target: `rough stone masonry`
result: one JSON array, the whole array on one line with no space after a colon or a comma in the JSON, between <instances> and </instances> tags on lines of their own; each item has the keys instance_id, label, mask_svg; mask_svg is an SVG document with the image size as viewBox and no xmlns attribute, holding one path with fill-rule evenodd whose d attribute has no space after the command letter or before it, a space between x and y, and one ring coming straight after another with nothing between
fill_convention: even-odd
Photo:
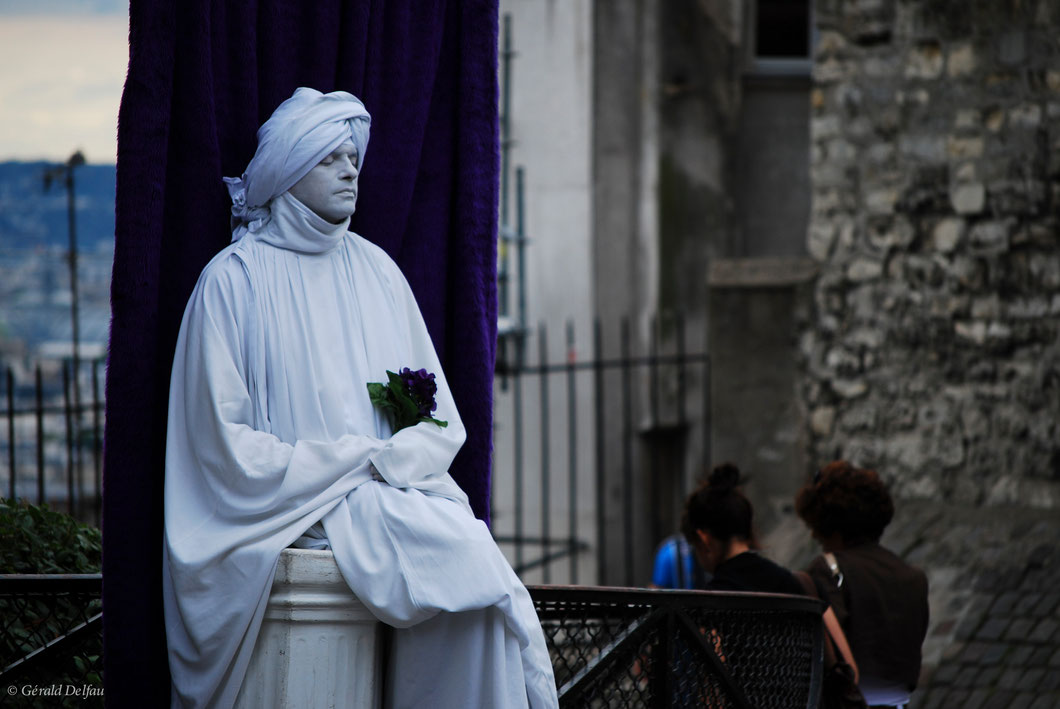
<instances>
[{"instance_id":1,"label":"rough stone masonry","mask_svg":"<svg viewBox=\"0 0 1060 709\"><path fill-rule=\"evenodd\" d=\"M1060 2L1049 0L820 0L816 3L818 35L813 78L811 179L813 199L807 247L820 268L810 315L801 330L802 394L811 428L811 459L822 461L839 455L882 471L899 497L937 499L961 505L1021 504L1060 510Z\"/></svg>"}]
</instances>

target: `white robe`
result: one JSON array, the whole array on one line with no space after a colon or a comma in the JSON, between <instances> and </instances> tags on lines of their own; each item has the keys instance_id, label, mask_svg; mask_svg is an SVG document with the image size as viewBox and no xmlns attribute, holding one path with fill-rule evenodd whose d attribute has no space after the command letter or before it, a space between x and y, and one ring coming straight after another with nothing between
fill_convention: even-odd
<instances>
[{"instance_id":1,"label":"white robe","mask_svg":"<svg viewBox=\"0 0 1060 709\"><path fill-rule=\"evenodd\" d=\"M556 707L555 684L541 629L528 594L447 471L466 435L415 299L399 269L383 251L340 225L329 225L285 192L273 200L271 221L223 250L205 268L188 303L178 339L171 383L165 482L164 602L174 707L230 707L238 693L260 625L280 552L320 521L345 580L359 599L380 619L396 628L394 657L419 660L407 669L418 681L391 683L391 705L465 708L482 702L499 707ZM437 374L437 417L450 423L446 429L424 422L391 435L389 425L369 401L366 384L404 366ZM459 632L504 635L454 645L445 639L461 622L478 624ZM422 666L423 653L434 654L438 662ZM493 658L483 664L482 648L492 648ZM507 674L496 678L475 675L498 670ZM372 479L373 467L386 482Z\"/></svg>"}]
</instances>

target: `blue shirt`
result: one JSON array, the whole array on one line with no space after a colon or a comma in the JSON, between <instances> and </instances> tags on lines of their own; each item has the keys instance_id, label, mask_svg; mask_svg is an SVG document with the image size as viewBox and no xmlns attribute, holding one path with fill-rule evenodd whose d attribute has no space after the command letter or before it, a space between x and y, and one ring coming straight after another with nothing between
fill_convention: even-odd
<instances>
[{"instance_id":1,"label":"blue shirt","mask_svg":"<svg viewBox=\"0 0 1060 709\"><path fill-rule=\"evenodd\" d=\"M704 576L695 560L692 551L686 539L681 534L675 534L663 540L656 554L653 567L652 584L661 588L686 589L696 589L696 579Z\"/></svg>"}]
</instances>

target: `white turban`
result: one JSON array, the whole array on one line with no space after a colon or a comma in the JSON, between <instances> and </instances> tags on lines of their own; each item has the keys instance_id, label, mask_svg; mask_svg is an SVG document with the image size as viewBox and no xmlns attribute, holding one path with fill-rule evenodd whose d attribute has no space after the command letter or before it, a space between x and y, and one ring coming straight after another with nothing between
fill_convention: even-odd
<instances>
[{"instance_id":1,"label":"white turban","mask_svg":"<svg viewBox=\"0 0 1060 709\"><path fill-rule=\"evenodd\" d=\"M358 169L362 167L369 135L370 117L362 102L350 93L339 91L324 94L314 89L301 87L275 110L272 115L259 129L257 151L240 178L223 177L233 201L232 211L234 230L233 240L240 238L247 230L256 231L268 221L270 201L293 186L324 158L346 141L351 140L358 150Z\"/></svg>"}]
</instances>

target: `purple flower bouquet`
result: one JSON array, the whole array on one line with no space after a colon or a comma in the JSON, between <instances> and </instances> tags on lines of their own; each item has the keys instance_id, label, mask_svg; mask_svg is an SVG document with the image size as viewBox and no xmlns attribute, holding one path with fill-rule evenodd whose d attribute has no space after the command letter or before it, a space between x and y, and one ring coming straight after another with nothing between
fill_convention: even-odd
<instances>
[{"instance_id":1,"label":"purple flower bouquet","mask_svg":"<svg viewBox=\"0 0 1060 709\"><path fill-rule=\"evenodd\" d=\"M402 368L398 374L387 370L388 383L368 382L367 387L372 404L386 413L389 419L394 433L404 428L423 422L430 422L444 428L448 425L446 421L435 419L432 414L437 408L435 375L423 369L413 371L408 368Z\"/></svg>"}]
</instances>

